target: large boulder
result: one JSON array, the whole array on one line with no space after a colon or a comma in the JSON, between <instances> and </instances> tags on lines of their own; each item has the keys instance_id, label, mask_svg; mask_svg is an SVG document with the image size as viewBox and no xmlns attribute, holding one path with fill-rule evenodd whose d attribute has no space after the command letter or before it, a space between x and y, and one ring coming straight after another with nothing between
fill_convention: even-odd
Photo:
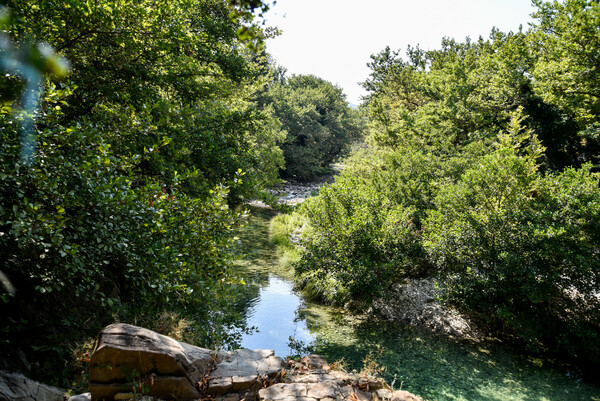
<instances>
[{"instance_id":1,"label":"large boulder","mask_svg":"<svg viewBox=\"0 0 600 401\"><path fill-rule=\"evenodd\" d=\"M0 401L64 401L64 391L55 387L50 386L34 381L19 373L4 371L0 371Z\"/></svg>"},{"instance_id":2,"label":"large boulder","mask_svg":"<svg viewBox=\"0 0 600 401\"><path fill-rule=\"evenodd\" d=\"M100 333L95 350L90 360L90 389L92 401L113 400L116 394L130 392L147 394L160 398L183 400L192 400L200 397L197 385L208 372L214 360L219 358L219 354L213 351L186 344L144 328L126 324L113 324L108 326Z\"/></svg>"},{"instance_id":3,"label":"large boulder","mask_svg":"<svg viewBox=\"0 0 600 401\"><path fill-rule=\"evenodd\" d=\"M396 283L385 296L374 300L373 305L369 313L377 314L388 320L405 323L415 326L425 327L436 333L449 335L460 338L477 338L478 332L473 323L465 316L461 315L458 311L439 302L438 298L443 294L436 284L436 280L429 278L411 280L403 283Z\"/></svg>"}]
</instances>

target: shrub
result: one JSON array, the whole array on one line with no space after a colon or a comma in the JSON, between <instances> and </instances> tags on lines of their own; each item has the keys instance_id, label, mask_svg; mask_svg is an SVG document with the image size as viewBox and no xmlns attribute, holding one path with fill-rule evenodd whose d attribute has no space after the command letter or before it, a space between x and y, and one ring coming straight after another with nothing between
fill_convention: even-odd
<instances>
[{"instance_id":1,"label":"shrub","mask_svg":"<svg viewBox=\"0 0 600 401\"><path fill-rule=\"evenodd\" d=\"M64 332L81 339L81 332L107 323L127 309L145 312L178 309L193 313L195 318L208 320L212 311L223 306L220 300L226 298L230 277L228 248L237 218L227 206L227 188L217 186L207 198L193 198L180 189L195 172L174 173L168 189L157 180L143 179L132 172L140 156L115 156L103 139L104 134L92 125L62 126L56 121L56 103L66 95L65 91L50 90L44 104L45 116L36 121L38 147L36 156L29 166L20 159L20 136L16 129L20 114L5 106L0 113L0 231L0 269L15 291L8 286L0 286L0 343L16 343L54 352L67 350ZM63 359L64 355L46 356L46 361Z\"/></svg>"},{"instance_id":2,"label":"shrub","mask_svg":"<svg viewBox=\"0 0 600 401\"><path fill-rule=\"evenodd\" d=\"M504 136L495 152L483 157L455 182L449 182L441 188L436 198L437 210L431 212L425 223L424 245L432 261L444 271L451 301L518 335L533 349L548 345L555 351L565 351L574 356L581 356L584 349L589 353L585 356L597 360L600 328L599 300L596 292L600 276L600 264L598 260L600 223L600 194L598 178L591 173L589 165L545 176L538 174L534 153L522 154L515 143Z\"/></svg>"},{"instance_id":3,"label":"shrub","mask_svg":"<svg viewBox=\"0 0 600 401\"><path fill-rule=\"evenodd\" d=\"M352 299L368 300L377 295L392 282L405 275L420 275L426 267L420 242L421 219L430 202L433 191L435 164L432 157L417 151L384 152L372 159L365 159L346 169L334 183L321 189L319 196L307 200L300 210L307 220L306 228L303 233L303 245L307 248L296 268L301 286L330 303L342 304Z\"/></svg>"}]
</instances>

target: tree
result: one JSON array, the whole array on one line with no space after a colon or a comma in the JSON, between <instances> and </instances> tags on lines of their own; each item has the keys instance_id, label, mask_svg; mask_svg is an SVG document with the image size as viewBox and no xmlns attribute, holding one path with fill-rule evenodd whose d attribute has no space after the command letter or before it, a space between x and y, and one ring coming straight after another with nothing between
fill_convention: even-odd
<instances>
[{"instance_id":1,"label":"tree","mask_svg":"<svg viewBox=\"0 0 600 401\"><path fill-rule=\"evenodd\" d=\"M125 155L133 153L143 155L134 172L141 177L160 176L168 184L171 172L198 168L201 173L195 183L187 188L205 196L215 184L231 184L239 167L245 172L247 180L231 192L232 201L256 193L256 183L265 184L263 177L273 176L281 162L281 158L265 157L265 140L273 149L279 135L268 114L259 112L249 100L252 93L266 83L258 64L252 61L252 55L238 39L237 32L241 22L230 18L231 9L221 0L184 0L167 4L135 1L90 3L75 1L56 4L45 2L32 3L15 0L7 4L20 22L12 27L11 34L18 41L30 36L44 38L72 63L71 83L78 87L61 122L68 125L84 120L103 127L115 153Z\"/></svg>"},{"instance_id":2,"label":"tree","mask_svg":"<svg viewBox=\"0 0 600 401\"><path fill-rule=\"evenodd\" d=\"M600 148L600 127L598 122L600 115L600 49L600 37L598 33L600 16L600 6L597 1L587 0L547 1L537 0L533 3L539 8L534 15L538 20L538 24L534 27L539 50L538 60L532 73L535 78L535 89L545 101L556 107L564 114L574 119L577 125L578 137L582 150L579 155L579 163L589 160L598 163Z\"/></svg>"},{"instance_id":3,"label":"tree","mask_svg":"<svg viewBox=\"0 0 600 401\"><path fill-rule=\"evenodd\" d=\"M538 175L536 159L541 153L539 147L524 144L527 132L519 132L518 120L514 120L513 131L501 136L495 151L482 157L455 182L449 181L441 187L436 199L436 209L430 212L425 222L424 243L432 261L442 272L444 285L452 302L496 327L516 334L533 350L544 348L587 362L597 360L600 328L599 301L596 294L600 277L600 266L595 255L600 246L598 219L600 208L595 200L600 194L598 178L591 173L589 164L580 169L569 168L557 174Z\"/></svg>"},{"instance_id":4,"label":"tree","mask_svg":"<svg viewBox=\"0 0 600 401\"><path fill-rule=\"evenodd\" d=\"M281 173L282 177L309 180L322 173L329 171L329 164L333 162L351 142L360 136L362 122L357 111L349 107L341 88L313 75L295 75L289 78L284 78L272 85L267 92L263 94L259 101L264 108L271 108L282 124L282 129L288 133L282 147L285 160L285 169Z\"/></svg>"},{"instance_id":5,"label":"tree","mask_svg":"<svg viewBox=\"0 0 600 401\"><path fill-rule=\"evenodd\" d=\"M277 120L254 104L251 97L267 82L256 58L239 38L237 30L253 21L230 17L229 3L219 0L189 0L166 4L147 1L29 2L9 1L15 20L6 33L16 44L46 40L60 55L68 57L73 69L66 83L47 78L34 91L43 95L37 107L26 109L15 96L3 98L0 113L0 269L14 286L15 292L0 287L0 344L21 349L42 363L37 378L61 380L63 360L71 359L70 346L117 317L129 322L165 310L176 310L189 319L213 323L196 325L197 343L214 347L227 329L225 322L244 327L228 300L236 281L230 268L232 236L241 216L228 207L274 180L283 160L276 143L281 134ZM27 165L20 157L19 123L30 118L32 133L39 146ZM27 85L27 77L11 71L0 77L0 88L9 88L14 95ZM66 372L62 379L71 382Z\"/></svg>"},{"instance_id":6,"label":"tree","mask_svg":"<svg viewBox=\"0 0 600 401\"><path fill-rule=\"evenodd\" d=\"M534 129L546 150L543 160L543 169L559 170L568 166L577 166L589 158L595 142L582 140L574 113L560 107L540 90L540 80L533 76L542 63L539 48L544 49L547 43L531 32L502 33L494 28L488 40L481 38L475 42L468 39L463 43L447 38L443 40L441 49L425 52L417 48L408 48L406 62L399 57L399 52L391 52L388 48L373 57L371 78L363 85L371 92L368 98L371 143L392 148L416 141L436 152L452 153L464 145L481 140L493 140L496 133L508 127L511 113L522 107L526 115L525 124Z\"/></svg>"}]
</instances>

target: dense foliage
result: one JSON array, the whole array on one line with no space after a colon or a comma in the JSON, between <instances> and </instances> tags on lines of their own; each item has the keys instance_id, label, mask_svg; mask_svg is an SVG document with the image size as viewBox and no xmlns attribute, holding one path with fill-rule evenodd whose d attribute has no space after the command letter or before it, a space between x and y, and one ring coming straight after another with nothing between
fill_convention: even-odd
<instances>
[{"instance_id":1,"label":"dense foliage","mask_svg":"<svg viewBox=\"0 0 600 401\"><path fill-rule=\"evenodd\" d=\"M133 154L144 155L134 168L140 177L158 177L168 182L170 172L197 168L198 176L188 184L188 191L204 196L217 184L232 184L238 169L242 168L248 179L233 190L232 197L254 194L253 184L273 175L281 165L282 160L271 145L282 137L271 117L257 110L249 100L250 95L264 84L263 70L237 38L238 23L231 20L226 2L214 0L173 2L161 4L134 1L89 3L76 1L57 4L45 2L36 3L16 1L6 4L12 9L14 21L20 21L12 27L12 36L18 41L30 37L43 38L70 60L73 69L69 77L72 86L78 86L61 122L67 126L85 119L86 123L101 128L116 154L126 156ZM162 146L167 139L170 146Z\"/></svg>"},{"instance_id":2,"label":"dense foliage","mask_svg":"<svg viewBox=\"0 0 600 401\"><path fill-rule=\"evenodd\" d=\"M265 3L256 0L96 1L9 1L11 22L2 13L0 43L0 344L2 354L16 347L51 366L33 365L54 377L73 344L114 319L156 324L157 312L167 311L194 318L193 339L203 346L224 346L239 320L232 301L239 284L230 267L232 234L241 217L231 209L282 177L308 181L324 171L362 133L362 114L349 107L340 88L315 76L283 76L258 49L269 33L254 21L254 9L266 10ZM599 2L589 0L535 1L537 24L527 31L503 33L494 29L489 38L460 42L445 37L438 51L409 47L406 58L388 48L372 57L364 108L368 116L369 147L354 154L336 181L303 205L291 224L304 224L303 253L295 265L301 285L328 302L339 304L378 297L396 280L435 275L445 290L446 301L504 331L516 335L534 349L546 348L591 361L600 361L600 194L598 172L600 159ZM65 58L71 63L68 79L57 80L66 70Z\"/></svg>"},{"instance_id":3,"label":"dense foliage","mask_svg":"<svg viewBox=\"0 0 600 401\"><path fill-rule=\"evenodd\" d=\"M406 59L388 48L372 57L370 78L364 85L370 91L366 101L370 127L369 148L349 159L343 175L300 208L307 222L303 242L306 249L296 267L301 285L326 301L341 304L358 299L366 300L382 295L392 282L412 277L435 275L446 292L446 300L495 327L523 339L532 349L545 348L593 362L600 360L600 236L599 147L598 70L600 6L592 0L567 0L563 2L536 1L538 23L526 32L503 33L493 29L489 39L458 41L445 38L439 51L409 47Z\"/></svg>"},{"instance_id":4,"label":"dense foliage","mask_svg":"<svg viewBox=\"0 0 600 401\"><path fill-rule=\"evenodd\" d=\"M266 109L272 109L287 133L286 139L281 146L285 160L285 169L281 171L282 177L304 181L312 179L321 174L330 172L329 165L362 134L363 124L358 111L349 107L341 88L313 75L296 75L286 78L283 72L278 79L260 98L260 102Z\"/></svg>"},{"instance_id":5,"label":"dense foliage","mask_svg":"<svg viewBox=\"0 0 600 401\"><path fill-rule=\"evenodd\" d=\"M502 135L493 151L481 157L464 171L456 181L442 184L435 198L436 209L429 212L424 224L423 242L431 262L439 268L450 300L495 325L514 331L535 350L543 344L556 350L568 351L570 355L597 360L599 312L598 285L600 277L600 267L597 256L600 239L599 179L590 172L590 164L545 175L538 174L534 152L522 155L512 138Z\"/></svg>"},{"instance_id":6,"label":"dense foliage","mask_svg":"<svg viewBox=\"0 0 600 401\"><path fill-rule=\"evenodd\" d=\"M57 83L48 78L40 86L29 88L26 67L3 72L0 82L3 94L0 112L0 292L0 345L8 350L17 348L53 365L37 372L57 377L74 341L83 339L114 319L155 324L158 312L175 311L196 322L193 333L195 341L206 346L225 346L232 324L237 322L230 300L236 280L231 274L229 249L239 217L229 206L257 193L264 185L274 182L284 159L277 143L284 138L278 122L268 111L261 111L251 99L269 80L257 54L250 52L239 36L250 28L249 40L264 38L261 28L251 20L251 5L243 0L237 12L222 0L189 0L170 2L133 1L57 2L8 1L13 21L7 25L7 36L19 49L40 48L34 44L44 40L72 64L68 82ZM26 134L38 142L35 153L23 159L21 140L23 126L32 130ZM33 109L21 101L22 92L42 96ZM2 57L9 57L4 46Z\"/></svg>"},{"instance_id":7,"label":"dense foliage","mask_svg":"<svg viewBox=\"0 0 600 401\"><path fill-rule=\"evenodd\" d=\"M431 175L435 173L435 161L426 155L409 150L354 156L360 159L346 168L333 184L320 190L318 197L310 199L303 204L300 213L308 217L308 224L303 233L306 250L296 268L302 286L329 302L341 304L356 298L369 298L383 291L389 283L399 279L405 271L413 271L423 258L423 249L418 240L422 213L431 202Z\"/></svg>"}]
</instances>

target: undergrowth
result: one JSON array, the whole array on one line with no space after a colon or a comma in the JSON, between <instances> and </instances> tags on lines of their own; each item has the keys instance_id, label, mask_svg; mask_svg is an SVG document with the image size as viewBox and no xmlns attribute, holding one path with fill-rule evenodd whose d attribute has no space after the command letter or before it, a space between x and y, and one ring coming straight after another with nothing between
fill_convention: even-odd
<instances>
[{"instance_id":1,"label":"undergrowth","mask_svg":"<svg viewBox=\"0 0 600 401\"><path fill-rule=\"evenodd\" d=\"M299 261L301 256L301 249L299 243L301 231L305 223L305 219L298 211L294 211L286 214L279 214L271 220L269 230L269 236L272 243L276 245L279 255L279 261L281 266L285 268L291 268L295 262Z\"/></svg>"}]
</instances>

